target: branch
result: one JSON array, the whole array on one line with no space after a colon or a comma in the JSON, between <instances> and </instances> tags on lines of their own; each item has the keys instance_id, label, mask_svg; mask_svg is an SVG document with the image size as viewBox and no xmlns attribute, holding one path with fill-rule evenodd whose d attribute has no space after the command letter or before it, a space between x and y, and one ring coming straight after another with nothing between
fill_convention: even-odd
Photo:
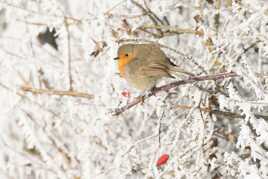
<instances>
[{"instance_id":1,"label":"branch","mask_svg":"<svg viewBox=\"0 0 268 179\"><path fill-rule=\"evenodd\" d=\"M32 87L27 85L23 85L22 87L21 85L21 90L25 92L30 92L34 94L43 94L50 95L67 96L78 97L90 99L92 99L95 97L92 95L84 92L72 91L66 91L50 89L44 89L34 88Z\"/></svg>"},{"instance_id":2,"label":"branch","mask_svg":"<svg viewBox=\"0 0 268 179\"><path fill-rule=\"evenodd\" d=\"M53 17L62 19L63 16L65 19L73 21L77 23L82 23L82 20L74 17L68 16L54 15L56 14L51 15L53 14L41 13L40 11L36 11L31 9L26 9L25 7L21 7L17 5L7 2L0 2L0 4L2 4L18 10L27 12L33 14L40 16Z\"/></svg>"},{"instance_id":3,"label":"branch","mask_svg":"<svg viewBox=\"0 0 268 179\"><path fill-rule=\"evenodd\" d=\"M65 17L64 21L67 33L67 38L68 54L68 70L69 86L69 90L72 91L73 89L73 81L72 74L71 70L72 72L71 59L71 44L70 40L71 42L70 31L69 26L67 22L67 20Z\"/></svg>"},{"instance_id":4,"label":"branch","mask_svg":"<svg viewBox=\"0 0 268 179\"><path fill-rule=\"evenodd\" d=\"M175 26L161 25L143 25L140 27L139 28L144 30L149 29L157 29L165 31L163 33L167 35L169 34L171 35L175 34L173 35L184 34L192 34L201 36L205 33L204 32L193 29L181 28Z\"/></svg>"},{"instance_id":5,"label":"branch","mask_svg":"<svg viewBox=\"0 0 268 179\"><path fill-rule=\"evenodd\" d=\"M185 105L179 104L175 106L175 108L185 110L189 110L193 108L193 106L189 105ZM203 112L211 112L211 109L208 107L199 107L199 109Z\"/></svg>"},{"instance_id":6,"label":"branch","mask_svg":"<svg viewBox=\"0 0 268 179\"><path fill-rule=\"evenodd\" d=\"M113 115L119 115L125 111L140 103L154 95L162 91L168 91L173 88L180 86L180 85L189 84L199 81L216 80L218 80L228 78L237 77L239 76L235 73L233 72L229 72L227 73L222 73L214 75L198 76L192 76L187 79L174 82L158 87L155 88L148 93L150 94L145 95L141 95L137 97L132 101L126 105L120 108L115 109Z\"/></svg>"},{"instance_id":7,"label":"branch","mask_svg":"<svg viewBox=\"0 0 268 179\"><path fill-rule=\"evenodd\" d=\"M209 113L213 114L217 116L228 117L228 118L234 120L232 119L239 118L245 118L245 115L243 114L238 113L240 112L233 112L227 111L213 110L209 108L211 107L200 107L200 110L203 112ZM267 121L268 119L268 113L260 113L254 112L254 116L257 118L262 118ZM189 105L183 105L179 104L175 106L175 108L185 110L189 110L193 108L193 106Z\"/></svg>"},{"instance_id":8,"label":"branch","mask_svg":"<svg viewBox=\"0 0 268 179\"><path fill-rule=\"evenodd\" d=\"M147 8L144 7L140 4L134 0L131 0L131 2L139 8L141 9L144 14L148 15L148 16L153 23L153 24L157 26L158 24L159 26L159 23L163 25L164 25L164 24L160 18L147 7ZM163 37L163 33L161 29L156 29L159 34L159 37Z\"/></svg>"}]
</instances>

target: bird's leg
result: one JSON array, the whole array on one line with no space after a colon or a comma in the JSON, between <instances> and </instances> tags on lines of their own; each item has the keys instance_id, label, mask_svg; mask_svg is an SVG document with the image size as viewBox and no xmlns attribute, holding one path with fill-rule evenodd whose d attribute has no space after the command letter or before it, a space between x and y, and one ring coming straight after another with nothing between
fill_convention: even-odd
<instances>
[{"instance_id":1,"label":"bird's leg","mask_svg":"<svg viewBox=\"0 0 268 179\"><path fill-rule=\"evenodd\" d=\"M154 86L153 86L150 91L154 97L155 95L156 97L157 88Z\"/></svg>"},{"instance_id":2,"label":"bird's leg","mask_svg":"<svg viewBox=\"0 0 268 179\"><path fill-rule=\"evenodd\" d=\"M154 95L155 97L156 91L156 87L155 86L151 88L151 89L144 92L139 96L137 97L141 102L142 106L144 104L145 98L151 95Z\"/></svg>"},{"instance_id":3,"label":"bird's leg","mask_svg":"<svg viewBox=\"0 0 268 179\"><path fill-rule=\"evenodd\" d=\"M141 95L135 98L137 99L137 100L141 102L141 105L143 105L145 100L145 95Z\"/></svg>"}]
</instances>

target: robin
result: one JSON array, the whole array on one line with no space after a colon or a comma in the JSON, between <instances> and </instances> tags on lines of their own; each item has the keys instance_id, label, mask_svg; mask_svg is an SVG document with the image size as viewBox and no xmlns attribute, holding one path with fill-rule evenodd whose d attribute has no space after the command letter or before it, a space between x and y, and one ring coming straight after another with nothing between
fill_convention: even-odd
<instances>
[{"instance_id":1,"label":"robin","mask_svg":"<svg viewBox=\"0 0 268 179\"><path fill-rule=\"evenodd\" d=\"M181 69L176 65L169 60L169 59L161 49L158 45L152 44L125 44L120 46L118 50L118 56L114 59L118 61L118 66L119 72L121 77L125 78L127 82L131 84L134 87L142 91L145 91L153 88L159 80L165 77L169 78L173 78L178 77L183 74L192 75L192 74L185 71Z\"/></svg>"}]
</instances>

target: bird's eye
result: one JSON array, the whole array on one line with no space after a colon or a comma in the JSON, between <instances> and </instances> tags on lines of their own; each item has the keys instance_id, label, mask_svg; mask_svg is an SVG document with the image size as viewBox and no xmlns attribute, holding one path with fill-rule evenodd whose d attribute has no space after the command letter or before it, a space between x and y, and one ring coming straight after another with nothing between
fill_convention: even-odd
<instances>
[{"instance_id":1,"label":"bird's eye","mask_svg":"<svg viewBox=\"0 0 268 179\"><path fill-rule=\"evenodd\" d=\"M125 54L126 57L128 57L128 54Z\"/></svg>"}]
</instances>

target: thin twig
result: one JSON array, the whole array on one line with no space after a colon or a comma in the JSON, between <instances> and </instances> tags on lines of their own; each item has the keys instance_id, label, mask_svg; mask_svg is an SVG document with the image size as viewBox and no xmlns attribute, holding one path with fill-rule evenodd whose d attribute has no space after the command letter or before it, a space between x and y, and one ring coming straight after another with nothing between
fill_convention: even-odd
<instances>
[{"instance_id":1,"label":"thin twig","mask_svg":"<svg viewBox=\"0 0 268 179\"><path fill-rule=\"evenodd\" d=\"M49 24L48 23L40 22L29 21L25 20L17 19L16 21L24 23L28 25L39 26L44 26L49 27ZM79 21L74 18L73 20L71 17L65 17L67 16L63 17L68 21L65 22L69 25L76 25L82 22L81 20Z\"/></svg>"},{"instance_id":2,"label":"thin twig","mask_svg":"<svg viewBox=\"0 0 268 179\"><path fill-rule=\"evenodd\" d=\"M223 111L217 110L212 110L208 107L201 107L199 108L201 113L203 112L213 114L217 116L222 116L227 117L231 119L238 118L245 118L245 115L244 114L240 114L236 112ZM189 105L184 105L178 104L180 105L176 105L175 108L186 110L186 109L189 110L193 108L193 106ZM254 116L258 118L263 118L264 120L268 120L268 112L267 114L259 113L254 113Z\"/></svg>"},{"instance_id":3,"label":"thin twig","mask_svg":"<svg viewBox=\"0 0 268 179\"><path fill-rule=\"evenodd\" d=\"M158 18L156 18L154 17L152 12L148 9L147 9L141 5L141 4L134 0L131 0L131 2L143 11L143 14L144 12L147 16L148 14L148 16L152 21L155 25L158 25Z\"/></svg>"},{"instance_id":4,"label":"thin twig","mask_svg":"<svg viewBox=\"0 0 268 179\"><path fill-rule=\"evenodd\" d=\"M154 95L162 91L168 91L173 88L177 87L181 85L193 83L198 81L217 80L228 78L236 77L239 76L235 73L233 72L229 72L227 73L222 73L214 75L198 76L192 76L187 79L174 82L158 87L157 87L150 91L150 93L146 95L141 95L137 97L131 102L124 106L120 108L115 109L113 115L118 115L129 109L138 104L149 98Z\"/></svg>"},{"instance_id":5,"label":"thin twig","mask_svg":"<svg viewBox=\"0 0 268 179\"><path fill-rule=\"evenodd\" d=\"M51 131L48 133L44 128L44 134L45 132L47 136L50 140L55 148L59 153L60 154L61 154L70 164L71 160L75 160L76 162L80 162L78 161L77 161L75 157L72 157L74 156L67 151L69 150L67 150L65 145L61 145L61 144L58 139L57 139L55 134ZM23 109L21 109L30 120L34 123L40 128L43 128L41 127L43 126L38 123L36 118L34 118L34 116L29 112ZM35 150L37 150L36 148ZM38 152L40 152L39 150Z\"/></svg>"},{"instance_id":6,"label":"thin twig","mask_svg":"<svg viewBox=\"0 0 268 179\"><path fill-rule=\"evenodd\" d=\"M11 93L19 96L20 97L22 98L20 99L25 99L27 100L38 107L39 108L45 111L50 113L53 117L58 117L56 118L60 119L58 114L52 110L50 109L48 109L43 106L39 103L35 101L34 101L30 98L26 96L20 91L18 91L18 92L12 89L4 84L0 83L0 87L1 87Z\"/></svg>"},{"instance_id":7,"label":"thin twig","mask_svg":"<svg viewBox=\"0 0 268 179\"><path fill-rule=\"evenodd\" d=\"M134 0L131 0L132 3L142 10L142 12L146 14L150 18L154 25L157 25L155 26L159 25L159 23L163 25L165 25L161 23L164 23L147 7L147 8L144 7L140 4ZM163 33L161 29L155 29L159 32L159 36L162 37L163 35Z\"/></svg>"},{"instance_id":8,"label":"thin twig","mask_svg":"<svg viewBox=\"0 0 268 179\"><path fill-rule=\"evenodd\" d=\"M107 10L106 11L104 14L105 15L109 15L111 12L112 11L124 2L126 1L124 0L122 0L120 1Z\"/></svg>"},{"instance_id":9,"label":"thin twig","mask_svg":"<svg viewBox=\"0 0 268 179\"><path fill-rule=\"evenodd\" d=\"M31 13L31 14L35 14L43 17L44 16L50 17L61 18L62 20L62 16L63 17L68 20L77 21L75 22L80 23L83 21L79 19L74 17L68 16L53 15L52 14L42 13L39 11L32 10L30 9L26 9L25 7L21 7L11 3L5 2L0 2L0 4L8 6L13 8L19 10Z\"/></svg>"},{"instance_id":10,"label":"thin twig","mask_svg":"<svg viewBox=\"0 0 268 179\"><path fill-rule=\"evenodd\" d=\"M34 94L43 94L50 95L67 96L78 97L90 99L92 99L95 97L91 94L85 93L86 92L71 91L67 91L51 89L44 89L34 88L30 86L26 85L23 85L21 88L22 91L26 92L30 92Z\"/></svg>"},{"instance_id":11,"label":"thin twig","mask_svg":"<svg viewBox=\"0 0 268 179\"><path fill-rule=\"evenodd\" d=\"M142 0L144 1L144 5L147 10L148 13L157 21L162 25L165 25L164 21L159 18L149 7L146 1L147 0Z\"/></svg>"},{"instance_id":12,"label":"thin twig","mask_svg":"<svg viewBox=\"0 0 268 179\"><path fill-rule=\"evenodd\" d=\"M164 116L165 111L163 111L161 117L159 119L158 134L158 138L159 146L159 150L161 147L161 130L162 126L161 123L162 125L162 120Z\"/></svg>"},{"instance_id":13,"label":"thin twig","mask_svg":"<svg viewBox=\"0 0 268 179\"><path fill-rule=\"evenodd\" d=\"M253 43L246 48L243 49L243 52L240 53L236 59L236 62L239 62L241 59L243 54L244 54L250 50L251 49L255 47L258 43L263 42L261 40L257 40L257 41Z\"/></svg>"},{"instance_id":14,"label":"thin twig","mask_svg":"<svg viewBox=\"0 0 268 179\"><path fill-rule=\"evenodd\" d=\"M187 28L180 28L175 26L161 25L144 25L140 27L138 27L145 30L148 29L160 29L166 32L163 32L167 34L167 35L170 34L178 35L179 34L185 34L189 33L187 34L203 35L203 32L201 31L196 30Z\"/></svg>"},{"instance_id":15,"label":"thin twig","mask_svg":"<svg viewBox=\"0 0 268 179\"><path fill-rule=\"evenodd\" d=\"M189 109L189 110L193 108L193 106L189 105L185 105L179 104L174 107L180 109L186 110L184 109ZM205 112L210 112L211 110L207 107L199 107L200 111Z\"/></svg>"},{"instance_id":16,"label":"thin twig","mask_svg":"<svg viewBox=\"0 0 268 179\"><path fill-rule=\"evenodd\" d=\"M138 28L139 30L149 34L153 36L155 38L160 38L163 36L161 34L150 31L146 29L140 28Z\"/></svg>"},{"instance_id":17,"label":"thin twig","mask_svg":"<svg viewBox=\"0 0 268 179\"><path fill-rule=\"evenodd\" d=\"M73 82L72 75L71 70L72 72L71 61L71 46L70 42L71 44L70 39L71 39L70 34L69 26L67 22L67 21L66 17L64 20L67 33L67 38L68 54L68 72L69 86L69 90L72 91L73 89Z\"/></svg>"}]
</instances>

